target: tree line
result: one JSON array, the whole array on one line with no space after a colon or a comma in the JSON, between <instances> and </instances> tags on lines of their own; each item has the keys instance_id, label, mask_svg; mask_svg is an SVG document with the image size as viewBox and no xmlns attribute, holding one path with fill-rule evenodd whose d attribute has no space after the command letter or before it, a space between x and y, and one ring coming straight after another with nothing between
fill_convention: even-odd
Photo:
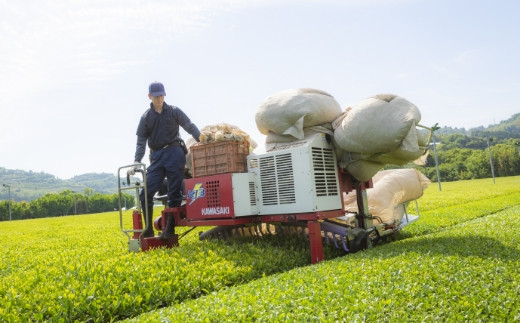
<instances>
[{"instance_id":1,"label":"tree line","mask_svg":"<svg viewBox=\"0 0 520 323\"><path fill-rule=\"evenodd\" d=\"M108 194L94 193L92 189L86 188L83 193L78 193L68 190L58 193L50 193L29 202L24 201L20 202L11 201L11 219L14 220L39 218L81 214L98 213L110 211L119 210L119 194ZM9 201L5 200L0 201L0 221L9 220ZM131 208L135 206L135 198L133 195L122 193L122 208Z\"/></svg>"},{"instance_id":2,"label":"tree line","mask_svg":"<svg viewBox=\"0 0 520 323\"><path fill-rule=\"evenodd\" d=\"M436 136L436 151L440 181L452 181L485 178L508 176L513 176L520 175L520 140L511 138L500 140L493 138L484 138L470 137L460 134L449 134L451 135ZM414 166L421 171L432 181L438 181L437 172L434 153L433 149L430 149L424 166Z\"/></svg>"},{"instance_id":3,"label":"tree line","mask_svg":"<svg viewBox=\"0 0 520 323\"><path fill-rule=\"evenodd\" d=\"M424 165L407 165L404 167L413 167L424 173L431 181L438 181L435 158L436 154L440 181L452 181L484 178L520 175L520 136L518 128L506 128L510 131L514 131L510 138L493 137L488 134L484 137L469 136L459 133L435 134L435 154L432 146L430 149ZM24 219L105 212L119 209L119 194L106 194L96 193L90 188L85 188L82 194L69 190L65 190L60 193L49 193L29 202L24 201L18 202L11 200L11 213L12 219ZM9 204L6 195L4 200L0 201L0 221L9 220ZM133 195L123 194L123 207L130 208L134 207L136 202ZM9 174L9 171L0 168L0 173ZM520 120L520 114L515 116L515 120ZM397 166L389 165L385 168L396 168Z\"/></svg>"}]
</instances>

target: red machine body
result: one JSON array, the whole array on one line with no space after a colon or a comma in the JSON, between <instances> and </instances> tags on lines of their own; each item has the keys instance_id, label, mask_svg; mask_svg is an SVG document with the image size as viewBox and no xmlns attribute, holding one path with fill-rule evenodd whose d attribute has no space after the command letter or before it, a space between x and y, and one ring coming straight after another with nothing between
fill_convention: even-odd
<instances>
[{"instance_id":1,"label":"red machine body","mask_svg":"<svg viewBox=\"0 0 520 323\"><path fill-rule=\"evenodd\" d=\"M180 207L166 208L161 212L161 216L155 220L155 229L160 230L166 226L167 217L171 216L175 219L175 227L184 226L194 227L201 226L234 226L264 223L306 223L306 234L309 240L311 252L311 262L316 263L324 259L320 221L332 218L340 217L345 214L342 209L327 211L322 211L294 214L273 214L265 215L251 214L247 216L236 216L233 198L232 173L223 174L194 178L185 180L186 193L186 204ZM146 251L154 248L163 247L171 248L178 245L179 235L175 234L172 239L166 240L157 237L141 238L141 250ZM350 177L340 172L340 178L339 182L343 192L346 192L343 188L346 184L348 192L353 189ZM142 223L135 218L142 218L138 212L134 218L134 230L142 229ZM368 182L358 187L364 189L369 186Z\"/></svg>"},{"instance_id":2,"label":"red machine body","mask_svg":"<svg viewBox=\"0 0 520 323\"><path fill-rule=\"evenodd\" d=\"M235 213L233 199L232 174L223 174L187 179L185 180L186 194L186 211L188 220L201 220L230 219L235 218Z\"/></svg>"}]
</instances>

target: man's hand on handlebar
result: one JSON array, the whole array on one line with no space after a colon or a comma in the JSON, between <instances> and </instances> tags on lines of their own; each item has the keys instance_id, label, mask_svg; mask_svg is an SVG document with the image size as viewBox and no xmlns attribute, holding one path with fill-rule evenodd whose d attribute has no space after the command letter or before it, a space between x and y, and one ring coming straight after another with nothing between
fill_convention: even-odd
<instances>
[{"instance_id":1,"label":"man's hand on handlebar","mask_svg":"<svg viewBox=\"0 0 520 323\"><path fill-rule=\"evenodd\" d=\"M140 163L136 161L134 161L134 166L130 167L130 168L127 172L127 174L131 176L135 175L135 174L138 170L139 169L139 165Z\"/></svg>"}]
</instances>

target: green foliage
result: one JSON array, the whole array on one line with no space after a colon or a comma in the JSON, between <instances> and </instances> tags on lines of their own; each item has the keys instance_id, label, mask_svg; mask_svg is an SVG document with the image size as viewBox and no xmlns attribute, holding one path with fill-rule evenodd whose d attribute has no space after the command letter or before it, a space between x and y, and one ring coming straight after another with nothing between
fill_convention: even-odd
<instances>
[{"instance_id":1,"label":"green foliage","mask_svg":"<svg viewBox=\"0 0 520 323\"><path fill-rule=\"evenodd\" d=\"M516 296L520 291L520 246L520 206L519 177L500 178L495 186L490 180L462 181L445 184L442 192L429 188L419 202L423 211L419 221L406 228L406 238L360 252L312 266L303 267L214 293L142 315L130 321L147 322L181 322L204 321L213 322L258 321L262 322L281 321L308 321L323 322L348 321L396 322L409 321L516 321L520 319L520 299Z\"/></svg>"},{"instance_id":2,"label":"green foliage","mask_svg":"<svg viewBox=\"0 0 520 323\"><path fill-rule=\"evenodd\" d=\"M444 142L449 142L446 144L439 144L437 150L437 156L441 181L452 181L484 178L492 176L489 152L486 141L486 148L481 150L464 148L455 148L457 143L441 139ZM505 176L514 176L520 174L520 154L519 150L520 146L516 146L516 142L510 140L503 143L495 143L490 148L492 157L494 174L498 177ZM425 167L421 169L425 175L434 181L437 181L437 177L433 151L430 151Z\"/></svg>"},{"instance_id":3,"label":"green foliage","mask_svg":"<svg viewBox=\"0 0 520 323\"><path fill-rule=\"evenodd\" d=\"M520 175L520 113L514 115L509 119L497 125L492 125L486 128L481 127L468 130L444 127L435 131L434 135L437 151L438 167L441 181L452 181L492 177L491 165L489 155L488 142L491 148L492 159L495 177ZM431 148L424 168L410 165L406 166L420 169L430 179L437 181L437 171L435 167L434 152Z\"/></svg>"},{"instance_id":4,"label":"green foliage","mask_svg":"<svg viewBox=\"0 0 520 323\"><path fill-rule=\"evenodd\" d=\"M15 202L11 201L12 213L12 220L49 217L78 214L105 212L119 209L119 198L118 194L106 194L92 193L90 189L85 189L85 194L76 193L69 190L58 193L50 193L30 202ZM8 207L8 201L0 201L0 221L9 220ZM129 194L123 193L122 196L124 200L122 207L131 208L136 204L135 197Z\"/></svg>"},{"instance_id":5,"label":"green foliage","mask_svg":"<svg viewBox=\"0 0 520 323\"><path fill-rule=\"evenodd\" d=\"M520 264L520 177L498 178L495 185L490 179L444 183L440 193L433 184L419 201L422 211L420 220L406 228L399 240L357 253L338 258L335 249L325 248L327 261L311 267L308 242L293 238L270 236L223 241L198 241L197 234L190 234L181 240L179 248L154 250L146 253L128 253L127 238L120 232L118 212L5 222L0 227L0 301L0 321L16 322L35 321L112 321L132 317L141 322L158 321L336 321L514 321L520 319L519 308L520 278L518 268ZM125 224L129 224L132 211L125 211ZM177 228L179 234L187 228Z\"/></svg>"},{"instance_id":6,"label":"green foliage","mask_svg":"<svg viewBox=\"0 0 520 323\"><path fill-rule=\"evenodd\" d=\"M442 142L444 151L445 150L460 148L474 149L481 150L487 148L487 142L485 138L477 137L472 137L465 135L456 133L440 136L439 140Z\"/></svg>"},{"instance_id":7,"label":"green foliage","mask_svg":"<svg viewBox=\"0 0 520 323\"><path fill-rule=\"evenodd\" d=\"M103 322L132 316L160 307L177 303L215 291L228 286L240 284L273 273L287 270L307 264L310 258L308 245L297 239L283 239L274 236L263 239L247 238L231 241L198 241L197 235L187 235L179 248L154 250L144 253L128 253L127 238L120 232L118 213L111 213L7 222L0 227L0 243L4 251L0 257L0 321L40 321L45 320L84 321L91 320ZM129 210L126 215L130 218Z\"/></svg>"},{"instance_id":8,"label":"green foliage","mask_svg":"<svg viewBox=\"0 0 520 323\"><path fill-rule=\"evenodd\" d=\"M516 321L520 319L520 273L518 269L520 254L518 243L520 236L520 206L487 217L463 223L441 232L403 240L313 266L302 267L285 273L263 278L242 286L238 286L143 315L131 321L148 322L233 322L248 321L271 322L275 321L318 322L357 321L380 322L430 322L434 321L447 322L499 322ZM506 226L514 231L504 230Z\"/></svg>"},{"instance_id":9,"label":"green foliage","mask_svg":"<svg viewBox=\"0 0 520 323\"><path fill-rule=\"evenodd\" d=\"M520 138L520 113L517 113L507 120L501 122L497 125L492 125L485 129L483 127L479 128L471 129L471 135L477 137L492 137L500 139L515 138Z\"/></svg>"},{"instance_id":10,"label":"green foliage","mask_svg":"<svg viewBox=\"0 0 520 323\"><path fill-rule=\"evenodd\" d=\"M520 138L520 112L510 117L509 119L501 121L499 124L490 125L487 127L482 126L473 128L467 130L464 128L454 128L445 126L436 131L436 134L441 135L446 135L457 134L474 137L478 137L485 138L494 137L499 139L516 138ZM465 148L471 148L470 146Z\"/></svg>"}]
</instances>

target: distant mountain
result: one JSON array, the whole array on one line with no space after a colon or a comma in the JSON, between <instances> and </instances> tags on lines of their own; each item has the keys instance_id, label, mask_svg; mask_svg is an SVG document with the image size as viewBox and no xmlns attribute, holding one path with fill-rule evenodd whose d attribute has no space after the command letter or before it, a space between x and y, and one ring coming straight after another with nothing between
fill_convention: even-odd
<instances>
[{"instance_id":1,"label":"distant mountain","mask_svg":"<svg viewBox=\"0 0 520 323\"><path fill-rule=\"evenodd\" d=\"M94 193L109 194L117 193L118 185L116 175L105 173L90 173L76 176L70 179L64 180L60 179L55 176L48 173L18 170L11 170L0 167L0 183L10 185L11 194L11 198L16 201L31 201L49 193L56 193L69 190L83 194L85 189L92 189ZM8 199L8 190L4 187L0 187L0 200L4 200Z\"/></svg>"},{"instance_id":2,"label":"distant mountain","mask_svg":"<svg viewBox=\"0 0 520 323\"><path fill-rule=\"evenodd\" d=\"M72 183L93 189L97 192L102 193L117 193L117 176L113 174L105 173L88 173L86 174L76 176L69 180Z\"/></svg>"},{"instance_id":3,"label":"distant mountain","mask_svg":"<svg viewBox=\"0 0 520 323\"><path fill-rule=\"evenodd\" d=\"M517 113L507 120L502 121L498 124L494 125L490 125L489 127L485 128L482 127L471 129L470 130L472 136L477 136L485 137L490 136L495 137L500 139L509 138L520 138L520 113Z\"/></svg>"},{"instance_id":4,"label":"distant mountain","mask_svg":"<svg viewBox=\"0 0 520 323\"><path fill-rule=\"evenodd\" d=\"M516 113L510 118L497 124L486 127L481 126L469 129L461 128L443 127L435 132L438 135L442 135L458 133L472 137L493 137L498 139L515 138L520 138L520 113Z\"/></svg>"}]
</instances>

